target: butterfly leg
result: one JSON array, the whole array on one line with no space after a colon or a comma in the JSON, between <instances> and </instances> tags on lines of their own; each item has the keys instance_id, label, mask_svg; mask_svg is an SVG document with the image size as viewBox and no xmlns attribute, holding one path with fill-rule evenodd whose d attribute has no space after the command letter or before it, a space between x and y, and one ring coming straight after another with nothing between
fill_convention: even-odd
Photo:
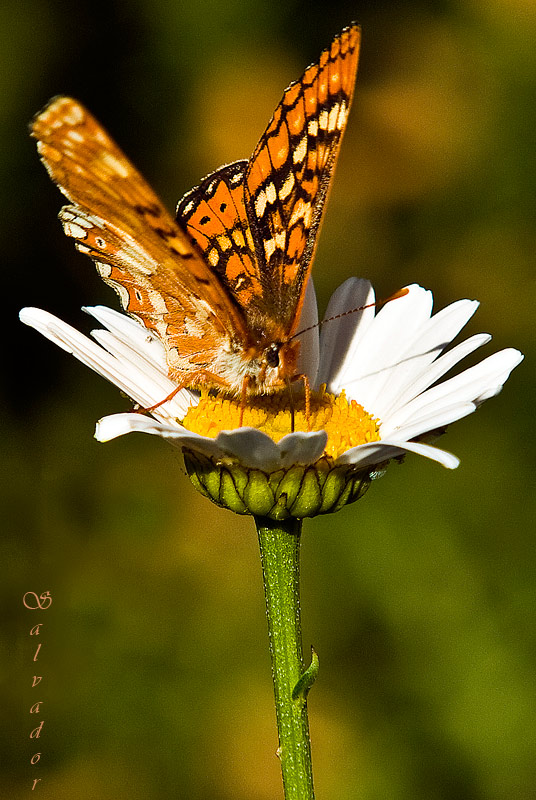
<instances>
[{"instance_id":1,"label":"butterfly leg","mask_svg":"<svg viewBox=\"0 0 536 800\"><path fill-rule=\"evenodd\" d=\"M288 385L290 395L291 405L292 424L291 426L292 432L294 429L294 407L292 401L292 396L291 383L302 381L304 389L304 408L307 430L310 431L311 405L310 397L311 393L310 382L307 375L303 373L294 375Z\"/></svg>"},{"instance_id":2,"label":"butterfly leg","mask_svg":"<svg viewBox=\"0 0 536 800\"><path fill-rule=\"evenodd\" d=\"M311 407L310 396L311 392L309 379L308 379L307 375L303 374L300 376L303 382L304 389L305 415L307 427L308 432L310 429Z\"/></svg>"},{"instance_id":3,"label":"butterfly leg","mask_svg":"<svg viewBox=\"0 0 536 800\"><path fill-rule=\"evenodd\" d=\"M185 382L182 382L177 386L164 398L153 405L148 407L140 407L133 409L137 413L150 413L171 400L186 386Z\"/></svg>"},{"instance_id":4,"label":"butterfly leg","mask_svg":"<svg viewBox=\"0 0 536 800\"><path fill-rule=\"evenodd\" d=\"M250 378L247 374L243 379L242 383L241 392L240 409L239 424L239 428L243 427L243 419L247 401L247 390L250 382Z\"/></svg>"},{"instance_id":5,"label":"butterfly leg","mask_svg":"<svg viewBox=\"0 0 536 800\"><path fill-rule=\"evenodd\" d=\"M311 384L309 383L309 379L306 375L302 375L303 385L303 390L305 394L305 417L307 424L307 431L311 430L311 424L310 426L311 418Z\"/></svg>"}]
</instances>

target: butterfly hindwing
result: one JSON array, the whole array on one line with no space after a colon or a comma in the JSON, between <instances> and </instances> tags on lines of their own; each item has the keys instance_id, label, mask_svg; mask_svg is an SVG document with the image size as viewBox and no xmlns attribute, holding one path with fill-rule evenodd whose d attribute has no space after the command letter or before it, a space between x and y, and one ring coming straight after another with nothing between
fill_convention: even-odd
<instances>
[{"instance_id":1,"label":"butterfly hindwing","mask_svg":"<svg viewBox=\"0 0 536 800\"><path fill-rule=\"evenodd\" d=\"M241 309L248 306L254 296L262 293L263 287L259 283L259 272L256 260L255 248L245 208L244 179L248 165L247 161L241 160L222 167L209 175L182 198L177 207L177 221L202 250L206 260Z\"/></svg>"}]
</instances>

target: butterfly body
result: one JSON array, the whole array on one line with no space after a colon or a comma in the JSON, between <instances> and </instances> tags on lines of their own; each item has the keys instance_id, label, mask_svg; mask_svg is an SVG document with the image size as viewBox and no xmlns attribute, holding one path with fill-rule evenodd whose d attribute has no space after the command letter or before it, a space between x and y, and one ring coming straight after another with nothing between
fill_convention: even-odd
<instances>
[{"instance_id":1,"label":"butterfly body","mask_svg":"<svg viewBox=\"0 0 536 800\"><path fill-rule=\"evenodd\" d=\"M297 331L323 210L353 93L360 38L358 26L346 27L297 82L289 86L249 161L238 161L216 170L181 199L174 220L147 183L97 121L79 102L67 97L56 98L34 119L32 130L42 159L50 175L70 202L59 214L66 234L75 239L77 249L93 258L100 276L116 290L124 309L164 343L169 376L181 386L212 388L232 394L263 394L285 389L296 375L300 344Z\"/></svg>"}]
</instances>

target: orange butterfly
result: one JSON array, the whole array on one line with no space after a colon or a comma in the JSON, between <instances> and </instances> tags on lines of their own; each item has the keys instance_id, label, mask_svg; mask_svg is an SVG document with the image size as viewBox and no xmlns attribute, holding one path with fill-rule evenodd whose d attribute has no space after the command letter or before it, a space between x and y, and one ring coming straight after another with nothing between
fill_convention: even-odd
<instances>
[{"instance_id":1,"label":"orange butterfly","mask_svg":"<svg viewBox=\"0 0 536 800\"><path fill-rule=\"evenodd\" d=\"M360 41L359 26L346 27L299 80L289 86L249 161L238 161L216 170L183 197L174 221L152 190L91 114L77 101L64 97L55 98L33 121L32 133L49 174L72 204L63 207L59 215L67 235L75 239L78 250L92 257L101 276L118 292L124 310L159 337L165 347L170 378L182 387L206 387L244 395L269 393L285 388L296 375L300 343L295 336L324 207L353 95Z\"/></svg>"}]
</instances>

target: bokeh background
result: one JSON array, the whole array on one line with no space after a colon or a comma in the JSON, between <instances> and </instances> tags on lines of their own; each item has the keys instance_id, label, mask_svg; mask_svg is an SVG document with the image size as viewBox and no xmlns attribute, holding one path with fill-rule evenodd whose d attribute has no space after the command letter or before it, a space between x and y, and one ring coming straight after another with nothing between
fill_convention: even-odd
<instances>
[{"instance_id":1,"label":"bokeh background","mask_svg":"<svg viewBox=\"0 0 536 800\"><path fill-rule=\"evenodd\" d=\"M62 199L38 161L26 124L53 94L71 93L91 107L170 206L208 171L251 152L285 88L349 20L358 19L365 29L357 92L314 267L321 307L340 281L354 274L372 279L381 297L414 280L434 290L437 309L462 296L483 302L466 333L493 332L486 354L513 344L527 354L501 395L449 430L441 443L463 459L453 474L414 456L391 468L357 505L305 524L302 576L305 648L314 643L322 669L309 700L317 794L323 800L524 800L536 797L534 479L534 339L536 6L532 0L477 0L322 2L107 0L4 0L0 5L0 221L3 311L2 564L2 798L28 798L34 777L41 800L168 800L271 800L282 797L259 563L252 522L213 507L191 489L178 455L163 441L135 435L102 446L92 438L95 419L130 406L119 392L17 321L19 307L38 304L86 331L91 326L79 306L117 300L64 235L56 218ZM43 613L22 606L23 592L48 590L54 603ZM30 626L43 621L38 662ZM43 719L41 738L32 742L28 733ZM44 700L39 715L28 714L35 701ZM33 674L44 676L39 688L30 688ZM38 765L28 763L34 752L43 753Z\"/></svg>"}]
</instances>

